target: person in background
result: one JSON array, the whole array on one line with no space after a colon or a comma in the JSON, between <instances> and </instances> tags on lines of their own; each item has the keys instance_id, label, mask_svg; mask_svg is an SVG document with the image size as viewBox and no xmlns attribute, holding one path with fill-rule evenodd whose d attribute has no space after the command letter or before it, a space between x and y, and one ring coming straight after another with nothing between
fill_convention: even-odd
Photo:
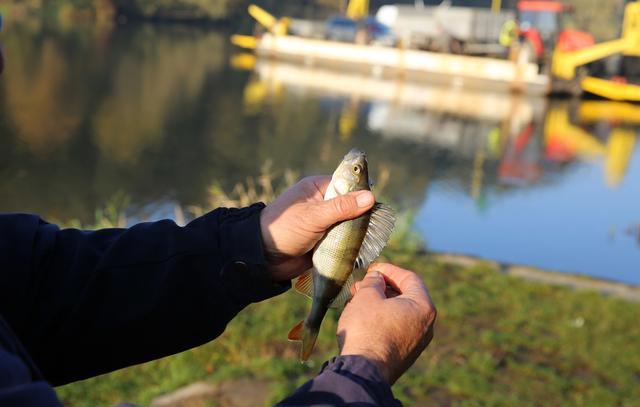
<instances>
[{"instance_id":1,"label":"person in background","mask_svg":"<svg viewBox=\"0 0 640 407\"><path fill-rule=\"evenodd\" d=\"M290 288L292 280L311 266L311 250L333 224L362 215L372 207L375 197L367 190L324 201L323 196L330 181L328 175L304 178L266 207L261 202L242 209L219 208L181 227L168 220L138 224L129 228L89 231L62 229L31 214L0 214L0 406L61 406L53 387L180 352L205 343L221 335L229 321L247 305L281 294ZM279 405L397 405L390 387L429 345L437 312L423 283L415 273L389 264L373 264L340 317L337 333L340 354L324 364L320 373Z\"/></svg>"}]
</instances>

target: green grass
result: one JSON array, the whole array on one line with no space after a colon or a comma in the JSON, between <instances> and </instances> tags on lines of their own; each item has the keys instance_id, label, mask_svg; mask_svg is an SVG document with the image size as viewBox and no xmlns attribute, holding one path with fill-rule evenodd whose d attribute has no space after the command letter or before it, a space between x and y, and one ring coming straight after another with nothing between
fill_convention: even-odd
<instances>
[{"instance_id":1,"label":"green grass","mask_svg":"<svg viewBox=\"0 0 640 407\"><path fill-rule=\"evenodd\" d=\"M423 402L429 405L492 406L504 405L631 406L640 404L640 327L637 322L640 314L640 305L594 293L536 284L509 277L482 266L463 268L435 263L426 256L398 250L390 249L387 256L396 263L420 272L430 289L439 312L434 341L413 367L394 386L394 394L408 405ZM308 306L305 298L291 291L282 296L248 307L230 324L226 332L213 342L187 352L56 389L67 406L90 406L113 405L124 400L145 405L154 397L198 380L220 381L232 378L247 377L266 380L273 383L266 405L274 402L314 375L323 361L336 353L335 333L337 313L331 313L325 322L311 363L302 366L297 360L298 344L287 342L286 335L295 322L303 318Z\"/></svg>"}]
</instances>

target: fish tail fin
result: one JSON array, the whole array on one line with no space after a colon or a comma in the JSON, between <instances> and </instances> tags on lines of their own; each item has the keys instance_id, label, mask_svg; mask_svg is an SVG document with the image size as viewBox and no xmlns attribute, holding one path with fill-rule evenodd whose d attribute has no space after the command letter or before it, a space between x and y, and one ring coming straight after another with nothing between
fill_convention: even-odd
<instances>
[{"instance_id":1,"label":"fish tail fin","mask_svg":"<svg viewBox=\"0 0 640 407\"><path fill-rule=\"evenodd\" d=\"M302 341L301 351L300 356L301 361L307 361L315 345L319 330L311 328L306 325L304 319L294 326L291 330L288 335L288 339L292 341Z\"/></svg>"},{"instance_id":2,"label":"fish tail fin","mask_svg":"<svg viewBox=\"0 0 640 407\"><path fill-rule=\"evenodd\" d=\"M313 350L319 332L317 329L305 328L303 332L302 343L301 351L300 356L301 361L307 361Z\"/></svg>"}]
</instances>

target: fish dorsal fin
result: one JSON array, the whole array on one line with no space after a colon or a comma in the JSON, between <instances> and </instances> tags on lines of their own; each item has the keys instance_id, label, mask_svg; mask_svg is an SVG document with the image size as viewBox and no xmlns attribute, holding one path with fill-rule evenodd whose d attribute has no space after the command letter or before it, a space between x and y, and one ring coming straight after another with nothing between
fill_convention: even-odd
<instances>
[{"instance_id":1,"label":"fish dorsal fin","mask_svg":"<svg viewBox=\"0 0 640 407\"><path fill-rule=\"evenodd\" d=\"M330 308L340 308L351 299L351 287L358 281L363 279L369 264L376 258L377 258L387 243L395 225L395 215L393 210L388 206L377 202L372 209L368 228L359 253L354 264L354 269L338 295L332 302Z\"/></svg>"},{"instance_id":2,"label":"fish dorsal fin","mask_svg":"<svg viewBox=\"0 0 640 407\"><path fill-rule=\"evenodd\" d=\"M311 268L299 276L294 286L295 289L302 294L310 298L313 298L313 280L312 273L315 268Z\"/></svg>"},{"instance_id":3,"label":"fish dorsal fin","mask_svg":"<svg viewBox=\"0 0 640 407\"><path fill-rule=\"evenodd\" d=\"M359 253L356 259L354 268L366 270L371 261L377 258L387 243L395 225L395 214L392 208L377 201L371 211L369 224Z\"/></svg>"},{"instance_id":4,"label":"fish dorsal fin","mask_svg":"<svg viewBox=\"0 0 640 407\"><path fill-rule=\"evenodd\" d=\"M343 286L340 292L332 302L330 305L330 308L340 308L344 306L352 297L351 290L352 286L357 282L362 280L366 274L366 270L358 268L355 268Z\"/></svg>"}]
</instances>

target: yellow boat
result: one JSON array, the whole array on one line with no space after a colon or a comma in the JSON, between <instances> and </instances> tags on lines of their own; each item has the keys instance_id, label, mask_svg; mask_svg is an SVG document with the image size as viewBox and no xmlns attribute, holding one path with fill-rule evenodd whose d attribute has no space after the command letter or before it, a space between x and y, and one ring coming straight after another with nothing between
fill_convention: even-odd
<instances>
[{"instance_id":1,"label":"yellow boat","mask_svg":"<svg viewBox=\"0 0 640 407\"><path fill-rule=\"evenodd\" d=\"M619 78L609 79L590 76L584 67L588 64L620 52L624 57L640 57L640 3L634 2L626 5L621 38L572 51L554 50L551 62L551 76L541 73L538 65L523 58L503 59L451 54L368 44L351 43L289 35L289 29L293 20L285 17L278 19L256 5L249 6L249 13L269 31L258 37L234 34L232 41L236 46L253 50L260 57L294 62L309 66L325 67L347 71L363 72L375 78L398 78L403 80L428 82L480 90L503 91L537 96L550 94L556 89L583 91L611 100L640 101L640 85L629 83ZM368 9L366 2L349 2L347 15L353 18L365 16ZM566 87L566 82L577 85Z\"/></svg>"}]
</instances>

